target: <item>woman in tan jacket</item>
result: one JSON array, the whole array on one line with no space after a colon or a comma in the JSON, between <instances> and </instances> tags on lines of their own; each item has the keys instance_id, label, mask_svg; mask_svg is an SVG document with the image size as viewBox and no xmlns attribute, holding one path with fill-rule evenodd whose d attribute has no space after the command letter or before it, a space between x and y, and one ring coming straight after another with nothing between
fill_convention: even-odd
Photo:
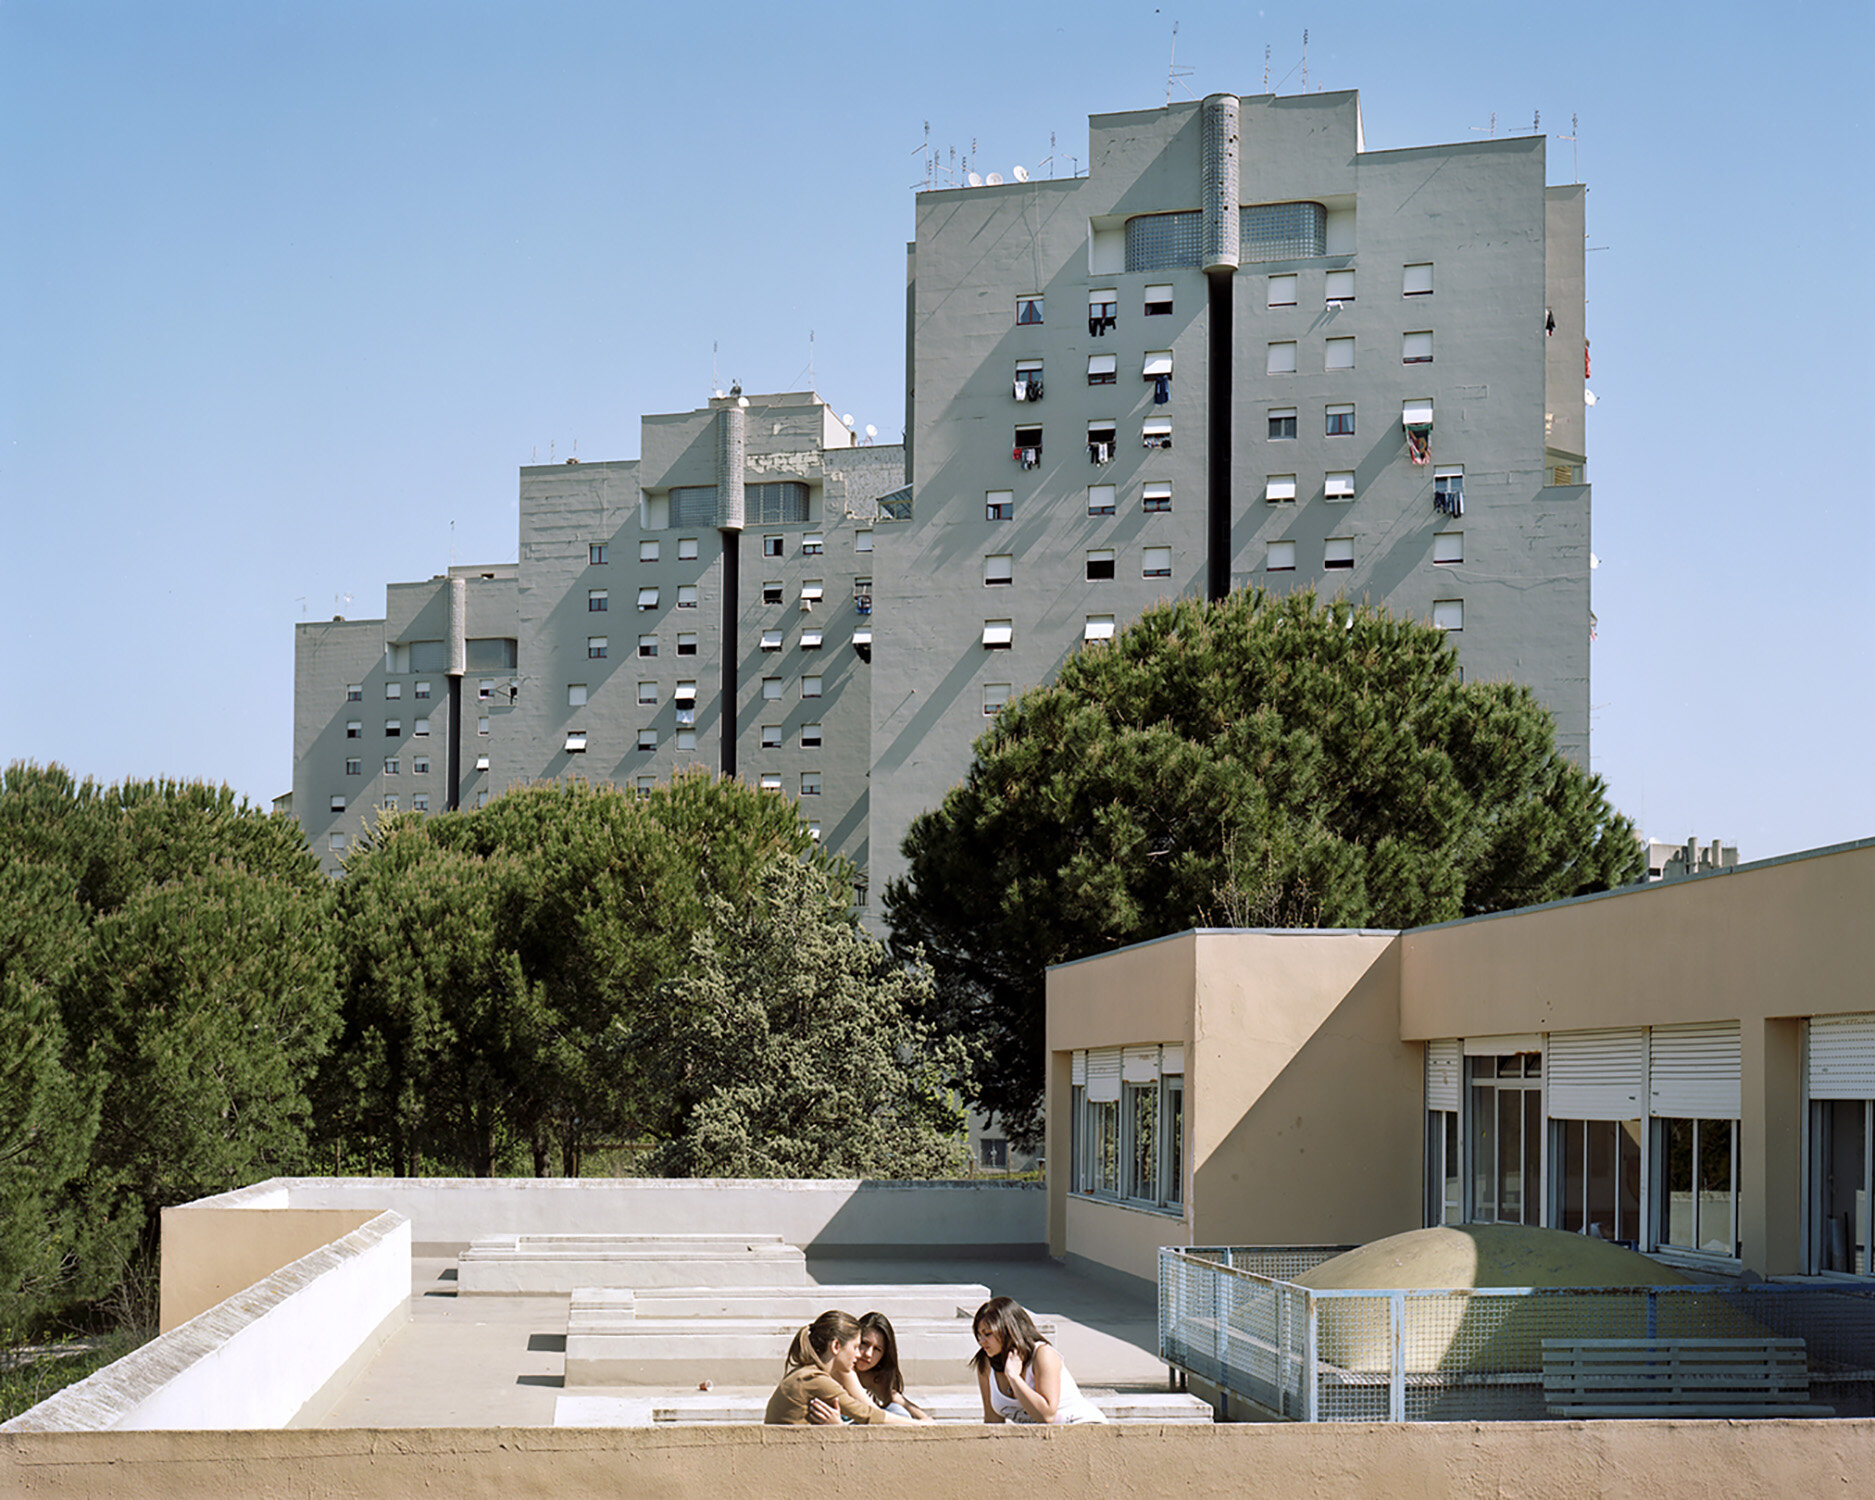
<instances>
[{"instance_id":1,"label":"woman in tan jacket","mask_svg":"<svg viewBox=\"0 0 1875 1500\"><path fill-rule=\"evenodd\" d=\"M897 1424L909 1423L911 1418L890 1413L853 1394L843 1383L851 1377L859 1348L859 1323L847 1313L830 1309L798 1332L788 1356L784 1376L769 1400L763 1421L771 1425L829 1425L841 1422Z\"/></svg>"}]
</instances>

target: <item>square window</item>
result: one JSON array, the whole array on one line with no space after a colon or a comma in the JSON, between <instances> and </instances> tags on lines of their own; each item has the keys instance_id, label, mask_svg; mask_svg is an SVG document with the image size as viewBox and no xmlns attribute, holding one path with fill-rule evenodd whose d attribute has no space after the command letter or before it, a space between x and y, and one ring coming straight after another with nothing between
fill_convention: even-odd
<instances>
[{"instance_id":1,"label":"square window","mask_svg":"<svg viewBox=\"0 0 1875 1500\"><path fill-rule=\"evenodd\" d=\"M1035 468L1039 464L1043 450L1043 427L1039 424L1024 424L1016 426L1013 430L1012 458L1025 469Z\"/></svg>"},{"instance_id":2,"label":"square window","mask_svg":"<svg viewBox=\"0 0 1875 1500\"><path fill-rule=\"evenodd\" d=\"M1325 356L1325 370L1351 369L1355 367L1355 340L1351 337L1326 339Z\"/></svg>"},{"instance_id":3,"label":"square window","mask_svg":"<svg viewBox=\"0 0 1875 1500\"><path fill-rule=\"evenodd\" d=\"M588 700L588 689L586 684L569 684L567 690L567 698L568 706L584 706Z\"/></svg>"},{"instance_id":4,"label":"square window","mask_svg":"<svg viewBox=\"0 0 1875 1500\"><path fill-rule=\"evenodd\" d=\"M694 704L697 696L697 683L693 680L680 680L676 685L673 695L674 701L680 704Z\"/></svg>"},{"instance_id":5,"label":"square window","mask_svg":"<svg viewBox=\"0 0 1875 1500\"><path fill-rule=\"evenodd\" d=\"M608 607L608 594L606 590L589 590L588 601L589 612L605 612ZM653 603L655 606L655 590L653 590Z\"/></svg>"},{"instance_id":6,"label":"square window","mask_svg":"<svg viewBox=\"0 0 1875 1500\"><path fill-rule=\"evenodd\" d=\"M766 604L778 604L782 603L784 584L778 580L769 580L764 582L762 589L762 602Z\"/></svg>"},{"instance_id":7,"label":"square window","mask_svg":"<svg viewBox=\"0 0 1875 1500\"><path fill-rule=\"evenodd\" d=\"M682 585L677 588L677 609L694 609L699 607L699 588L695 585Z\"/></svg>"},{"instance_id":8,"label":"square window","mask_svg":"<svg viewBox=\"0 0 1875 1500\"><path fill-rule=\"evenodd\" d=\"M868 577L855 577L854 582L854 592L856 600L864 600L866 607L861 609L860 613L870 613L870 597L872 590L872 579Z\"/></svg>"},{"instance_id":9,"label":"square window","mask_svg":"<svg viewBox=\"0 0 1875 1500\"><path fill-rule=\"evenodd\" d=\"M660 561L660 542L655 539L640 540L639 547L639 562L644 563L654 563Z\"/></svg>"},{"instance_id":10,"label":"square window","mask_svg":"<svg viewBox=\"0 0 1875 1500\"><path fill-rule=\"evenodd\" d=\"M1355 497L1355 471L1332 471L1325 474L1324 487L1325 498L1330 501L1352 501Z\"/></svg>"},{"instance_id":11,"label":"square window","mask_svg":"<svg viewBox=\"0 0 1875 1500\"><path fill-rule=\"evenodd\" d=\"M1434 628L1447 631L1461 631L1463 627L1463 600L1436 600L1433 605L1432 624Z\"/></svg>"},{"instance_id":12,"label":"square window","mask_svg":"<svg viewBox=\"0 0 1875 1500\"><path fill-rule=\"evenodd\" d=\"M800 732L800 744L804 747L819 747L822 743L822 725L818 722L802 724Z\"/></svg>"},{"instance_id":13,"label":"square window","mask_svg":"<svg viewBox=\"0 0 1875 1500\"><path fill-rule=\"evenodd\" d=\"M681 751L694 750L697 744L696 730L686 727L675 730L674 745L677 750Z\"/></svg>"},{"instance_id":14,"label":"square window","mask_svg":"<svg viewBox=\"0 0 1875 1500\"><path fill-rule=\"evenodd\" d=\"M779 630L766 630L761 634L760 649L766 652L782 650L783 644L783 632Z\"/></svg>"},{"instance_id":15,"label":"square window","mask_svg":"<svg viewBox=\"0 0 1875 1500\"><path fill-rule=\"evenodd\" d=\"M1117 436L1117 424L1111 420L1097 420L1089 423L1087 429L1087 444L1090 460L1097 464L1104 464L1113 458Z\"/></svg>"},{"instance_id":16,"label":"square window","mask_svg":"<svg viewBox=\"0 0 1875 1500\"><path fill-rule=\"evenodd\" d=\"M1112 288L1102 288L1089 291L1089 306L1088 329L1090 336L1099 336L1117 326L1118 292Z\"/></svg>"},{"instance_id":17,"label":"square window","mask_svg":"<svg viewBox=\"0 0 1875 1500\"><path fill-rule=\"evenodd\" d=\"M401 699L401 684L397 682L386 682L384 695L387 700Z\"/></svg>"},{"instance_id":18,"label":"square window","mask_svg":"<svg viewBox=\"0 0 1875 1500\"><path fill-rule=\"evenodd\" d=\"M420 812L428 812L430 807L430 799L428 793L417 793L412 796L411 802L413 810Z\"/></svg>"},{"instance_id":19,"label":"square window","mask_svg":"<svg viewBox=\"0 0 1875 1500\"><path fill-rule=\"evenodd\" d=\"M401 720L387 720L384 724L384 737L395 738L400 737L402 730Z\"/></svg>"},{"instance_id":20,"label":"square window","mask_svg":"<svg viewBox=\"0 0 1875 1500\"><path fill-rule=\"evenodd\" d=\"M1087 510L1089 515L1111 515L1115 513L1116 495L1116 486L1108 484L1087 486Z\"/></svg>"},{"instance_id":21,"label":"square window","mask_svg":"<svg viewBox=\"0 0 1875 1500\"><path fill-rule=\"evenodd\" d=\"M603 636L588 637L587 646L587 659L606 659L608 652L608 638ZM655 637L650 637L652 654L655 654L656 644Z\"/></svg>"},{"instance_id":22,"label":"square window","mask_svg":"<svg viewBox=\"0 0 1875 1500\"><path fill-rule=\"evenodd\" d=\"M1296 475L1273 475L1266 477L1265 501L1274 503L1295 501L1296 495Z\"/></svg>"},{"instance_id":23,"label":"square window","mask_svg":"<svg viewBox=\"0 0 1875 1500\"><path fill-rule=\"evenodd\" d=\"M490 679L482 679L478 685L478 701L487 701L493 697L494 689L494 681Z\"/></svg>"},{"instance_id":24,"label":"square window","mask_svg":"<svg viewBox=\"0 0 1875 1500\"><path fill-rule=\"evenodd\" d=\"M635 789L640 799L646 799L651 796L655 788L655 778L651 776L638 776L635 780Z\"/></svg>"},{"instance_id":25,"label":"square window","mask_svg":"<svg viewBox=\"0 0 1875 1500\"><path fill-rule=\"evenodd\" d=\"M784 556L784 538L780 535L764 535L762 542L762 555L766 557L774 557L778 558Z\"/></svg>"},{"instance_id":26,"label":"square window","mask_svg":"<svg viewBox=\"0 0 1875 1500\"><path fill-rule=\"evenodd\" d=\"M489 791L484 788L477 791L474 805L478 809L486 807L489 800ZM485 757L483 763L478 765L478 769L487 769Z\"/></svg>"},{"instance_id":27,"label":"square window","mask_svg":"<svg viewBox=\"0 0 1875 1500\"><path fill-rule=\"evenodd\" d=\"M1114 385L1117 380L1117 354L1098 354L1088 356L1087 369L1087 385L1092 386Z\"/></svg>"},{"instance_id":28,"label":"square window","mask_svg":"<svg viewBox=\"0 0 1875 1500\"><path fill-rule=\"evenodd\" d=\"M1168 482L1149 482L1143 485L1142 496L1142 509L1148 513L1166 513L1172 510L1172 485Z\"/></svg>"},{"instance_id":29,"label":"square window","mask_svg":"<svg viewBox=\"0 0 1875 1500\"><path fill-rule=\"evenodd\" d=\"M345 775L354 776L362 775L362 758L347 758L345 762Z\"/></svg>"},{"instance_id":30,"label":"square window","mask_svg":"<svg viewBox=\"0 0 1875 1500\"><path fill-rule=\"evenodd\" d=\"M383 774L388 775L398 775L401 770L399 757L386 757L383 762Z\"/></svg>"},{"instance_id":31,"label":"square window","mask_svg":"<svg viewBox=\"0 0 1875 1500\"><path fill-rule=\"evenodd\" d=\"M655 705L658 700L658 684L654 681L640 681L637 685L637 702L646 705Z\"/></svg>"},{"instance_id":32,"label":"square window","mask_svg":"<svg viewBox=\"0 0 1875 1500\"><path fill-rule=\"evenodd\" d=\"M699 539L695 537L686 537L678 539L678 560L697 560L699 553Z\"/></svg>"},{"instance_id":33,"label":"square window","mask_svg":"<svg viewBox=\"0 0 1875 1500\"><path fill-rule=\"evenodd\" d=\"M1296 543L1291 540L1274 540L1266 543L1266 571L1293 571L1296 565Z\"/></svg>"},{"instance_id":34,"label":"square window","mask_svg":"<svg viewBox=\"0 0 1875 1500\"><path fill-rule=\"evenodd\" d=\"M1350 538L1332 538L1325 539L1323 568L1330 570L1343 569L1352 569L1354 565L1354 540Z\"/></svg>"},{"instance_id":35,"label":"square window","mask_svg":"<svg viewBox=\"0 0 1875 1500\"><path fill-rule=\"evenodd\" d=\"M1085 577L1089 580L1112 580L1115 575L1115 549L1089 549L1085 556Z\"/></svg>"},{"instance_id":36,"label":"square window","mask_svg":"<svg viewBox=\"0 0 1875 1500\"><path fill-rule=\"evenodd\" d=\"M1433 563L1443 565L1462 563L1464 559L1463 532L1435 533L1433 540Z\"/></svg>"},{"instance_id":37,"label":"square window","mask_svg":"<svg viewBox=\"0 0 1875 1500\"><path fill-rule=\"evenodd\" d=\"M816 771L805 771L800 774L800 796L817 796L821 794L821 774Z\"/></svg>"},{"instance_id":38,"label":"square window","mask_svg":"<svg viewBox=\"0 0 1875 1500\"><path fill-rule=\"evenodd\" d=\"M1355 405L1351 404L1328 405L1325 409L1325 435L1330 436L1355 435Z\"/></svg>"},{"instance_id":39,"label":"square window","mask_svg":"<svg viewBox=\"0 0 1875 1500\"><path fill-rule=\"evenodd\" d=\"M642 658L656 657L659 653L659 641L657 635L649 634L638 637L638 655ZM602 637L589 638L589 656L603 657L606 652L606 638ZM592 649L596 643L597 650Z\"/></svg>"},{"instance_id":40,"label":"square window","mask_svg":"<svg viewBox=\"0 0 1875 1500\"><path fill-rule=\"evenodd\" d=\"M1148 316L1169 315L1174 311L1174 287L1168 284L1147 285L1144 289L1144 314Z\"/></svg>"},{"instance_id":41,"label":"square window","mask_svg":"<svg viewBox=\"0 0 1875 1500\"><path fill-rule=\"evenodd\" d=\"M1433 334L1431 330L1404 333L1402 337L1402 364L1428 363L1433 362Z\"/></svg>"},{"instance_id":42,"label":"square window","mask_svg":"<svg viewBox=\"0 0 1875 1500\"><path fill-rule=\"evenodd\" d=\"M824 596L824 585L821 579L811 579L803 582L800 597L803 602L809 604L819 602Z\"/></svg>"},{"instance_id":43,"label":"square window","mask_svg":"<svg viewBox=\"0 0 1875 1500\"><path fill-rule=\"evenodd\" d=\"M1023 359L1016 361L1012 390L1013 398L1019 402L1040 401L1044 395L1043 372L1043 361L1039 359Z\"/></svg>"},{"instance_id":44,"label":"square window","mask_svg":"<svg viewBox=\"0 0 1875 1500\"><path fill-rule=\"evenodd\" d=\"M874 535L871 530L861 529L854 532L854 549L856 553L871 553L874 549Z\"/></svg>"},{"instance_id":45,"label":"square window","mask_svg":"<svg viewBox=\"0 0 1875 1500\"><path fill-rule=\"evenodd\" d=\"M488 771L490 768L490 756L486 753L482 753L476 757L474 769L478 771Z\"/></svg>"},{"instance_id":46,"label":"square window","mask_svg":"<svg viewBox=\"0 0 1875 1500\"><path fill-rule=\"evenodd\" d=\"M1146 449L1162 449L1169 450L1172 446L1172 420L1168 417L1145 418L1142 423L1142 447Z\"/></svg>"},{"instance_id":47,"label":"square window","mask_svg":"<svg viewBox=\"0 0 1875 1500\"><path fill-rule=\"evenodd\" d=\"M677 636L676 651L677 656L696 656L698 648L698 637L696 632L679 632Z\"/></svg>"},{"instance_id":48,"label":"square window","mask_svg":"<svg viewBox=\"0 0 1875 1500\"><path fill-rule=\"evenodd\" d=\"M478 717L477 726L477 731L479 735L485 736L490 733L490 719L486 716Z\"/></svg>"},{"instance_id":49,"label":"square window","mask_svg":"<svg viewBox=\"0 0 1875 1500\"><path fill-rule=\"evenodd\" d=\"M985 649L994 650L1004 650L1012 648L1013 638L1013 622L1006 620L986 620L983 625L982 642Z\"/></svg>"},{"instance_id":50,"label":"square window","mask_svg":"<svg viewBox=\"0 0 1875 1500\"><path fill-rule=\"evenodd\" d=\"M346 691L346 700L356 702L362 700L362 684L348 684Z\"/></svg>"},{"instance_id":51,"label":"square window","mask_svg":"<svg viewBox=\"0 0 1875 1500\"><path fill-rule=\"evenodd\" d=\"M984 685L982 692L983 714L987 716L997 714L1007 703L1011 695L1012 683L991 683Z\"/></svg>"},{"instance_id":52,"label":"square window","mask_svg":"<svg viewBox=\"0 0 1875 1500\"><path fill-rule=\"evenodd\" d=\"M432 697L431 683L427 681L419 681L415 683L413 696L417 699L426 700Z\"/></svg>"},{"instance_id":53,"label":"square window","mask_svg":"<svg viewBox=\"0 0 1875 1500\"><path fill-rule=\"evenodd\" d=\"M332 794L329 800L329 811L334 813L343 812L346 806L346 800L344 796L339 794Z\"/></svg>"},{"instance_id":54,"label":"square window","mask_svg":"<svg viewBox=\"0 0 1875 1500\"><path fill-rule=\"evenodd\" d=\"M823 680L820 675L806 675L801 678L801 698L820 698L823 694L822 684Z\"/></svg>"},{"instance_id":55,"label":"square window","mask_svg":"<svg viewBox=\"0 0 1875 1500\"><path fill-rule=\"evenodd\" d=\"M811 840L818 843L822 838L822 824L817 821L809 821L806 825L806 831Z\"/></svg>"},{"instance_id":56,"label":"square window","mask_svg":"<svg viewBox=\"0 0 1875 1500\"><path fill-rule=\"evenodd\" d=\"M782 729L780 725L762 725L760 742L763 749L780 748L782 741Z\"/></svg>"},{"instance_id":57,"label":"square window","mask_svg":"<svg viewBox=\"0 0 1875 1500\"><path fill-rule=\"evenodd\" d=\"M1149 546L1143 549L1142 576L1149 578L1170 578L1172 570L1172 549L1168 546Z\"/></svg>"},{"instance_id":58,"label":"square window","mask_svg":"<svg viewBox=\"0 0 1875 1500\"><path fill-rule=\"evenodd\" d=\"M1016 303L1015 321L1017 325L1043 324L1044 320L1044 298L1040 293L1028 296L1018 297Z\"/></svg>"},{"instance_id":59,"label":"square window","mask_svg":"<svg viewBox=\"0 0 1875 1500\"><path fill-rule=\"evenodd\" d=\"M1107 614L1086 615L1084 625L1084 641L1104 641L1113 639L1115 631L1115 616Z\"/></svg>"},{"instance_id":60,"label":"square window","mask_svg":"<svg viewBox=\"0 0 1875 1500\"><path fill-rule=\"evenodd\" d=\"M986 520L997 521L1012 519L1013 514L1013 492L1008 490L986 491Z\"/></svg>"},{"instance_id":61,"label":"square window","mask_svg":"<svg viewBox=\"0 0 1875 1500\"><path fill-rule=\"evenodd\" d=\"M328 837L328 849L334 852L342 852L346 847L346 834L342 832L331 832Z\"/></svg>"},{"instance_id":62,"label":"square window","mask_svg":"<svg viewBox=\"0 0 1875 1500\"><path fill-rule=\"evenodd\" d=\"M1298 277L1293 274L1270 275L1267 279L1267 307L1296 306L1297 298Z\"/></svg>"},{"instance_id":63,"label":"square window","mask_svg":"<svg viewBox=\"0 0 1875 1500\"><path fill-rule=\"evenodd\" d=\"M781 696L781 679L777 677L764 677L762 681L763 699L768 700L778 700Z\"/></svg>"},{"instance_id":64,"label":"square window","mask_svg":"<svg viewBox=\"0 0 1875 1500\"><path fill-rule=\"evenodd\" d=\"M802 555L824 555L824 535L809 533L803 539L801 550Z\"/></svg>"},{"instance_id":65,"label":"square window","mask_svg":"<svg viewBox=\"0 0 1875 1500\"><path fill-rule=\"evenodd\" d=\"M1267 347L1266 373L1273 374L1295 373L1297 369L1297 346L1294 341L1270 342Z\"/></svg>"},{"instance_id":66,"label":"square window","mask_svg":"<svg viewBox=\"0 0 1875 1500\"><path fill-rule=\"evenodd\" d=\"M398 810L399 804L398 795L390 794L384 797L382 803L383 811L394 812Z\"/></svg>"},{"instance_id":67,"label":"square window","mask_svg":"<svg viewBox=\"0 0 1875 1500\"><path fill-rule=\"evenodd\" d=\"M1331 270L1326 273L1324 291L1325 302L1333 305L1355 301L1355 272L1351 269Z\"/></svg>"},{"instance_id":68,"label":"square window","mask_svg":"<svg viewBox=\"0 0 1875 1500\"><path fill-rule=\"evenodd\" d=\"M1270 409L1268 413L1268 435L1269 440L1294 439L1297 435L1297 409L1292 407Z\"/></svg>"},{"instance_id":69,"label":"square window","mask_svg":"<svg viewBox=\"0 0 1875 1500\"><path fill-rule=\"evenodd\" d=\"M781 776L777 773L765 773L760 775L758 785L761 791L779 793L781 789Z\"/></svg>"},{"instance_id":70,"label":"square window","mask_svg":"<svg viewBox=\"0 0 1875 1500\"><path fill-rule=\"evenodd\" d=\"M653 751L657 748L658 740L657 730L653 728L642 728L637 731L636 742L636 748L641 751Z\"/></svg>"},{"instance_id":71,"label":"square window","mask_svg":"<svg viewBox=\"0 0 1875 1500\"><path fill-rule=\"evenodd\" d=\"M609 563L609 545L605 543L589 543L589 565L603 565ZM654 549L656 544L652 542Z\"/></svg>"},{"instance_id":72,"label":"square window","mask_svg":"<svg viewBox=\"0 0 1875 1500\"><path fill-rule=\"evenodd\" d=\"M430 759L426 756L420 755L413 758L412 774L427 775L430 771Z\"/></svg>"},{"instance_id":73,"label":"square window","mask_svg":"<svg viewBox=\"0 0 1875 1500\"><path fill-rule=\"evenodd\" d=\"M413 733L421 737L430 735L430 720L425 717L414 720Z\"/></svg>"},{"instance_id":74,"label":"square window","mask_svg":"<svg viewBox=\"0 0 1875 1500\"><path fill-rule=\"evenodd\" d=\"M656 586L647 586L639 589L636 600L637 608L641 611L654 611L659 608L660 592ZM601 609L606 608L603 599L596 607Z\"/></svg>"},{"instance_id":75,"label":"square window","mask_svg":"<svg viewBox=\"0 0 1875 1500\"><path fill-rule=\"evenodd\" d=\"M1009 554L987 555L984 561L984 582L987 587L1013 584L1013 555Z\"/></svg>"},{"instance_id":76,"label":"square window","mask_svg":"<svg viewBox=\"0 0 1875 1500\"><path fill-rule=\"evenodd\" d=\"M821 648L823 639L823 630L815 628L804 628L801 633L799 644L801 650L817 650Z\"/></svg>"},{"instance_id":77,"label":"square window","mask_svg":"<svg viewBox=\"0 0 1875 1500\"><path fill-rule=\"evenodd\" d=\"M693 703L687 705L679 703L674 710L675 723L681 728L693 728L696 721L696 710Z\"/></svg>"},{"instance_id":78,"label":"square window","mask_svg":"<svg viewBox=\"0 0 1875 1500\"><path fill-rule=\"evenodd\" d=\"M1403 296L1418 296L1431 295L1433 291L1433 263L1406 264L1403 268Z\"/></svg>"},{"instance_id":79,"label":"square window","mask_svg":"<svg viewBox=\"0 0 1875 1500\"><path fill-rule=\"evenodd\" d=\"M362 731L361 721L348 721L346 728L346 739L356 739L361 737Z\"/></svg>"}]
</instances>

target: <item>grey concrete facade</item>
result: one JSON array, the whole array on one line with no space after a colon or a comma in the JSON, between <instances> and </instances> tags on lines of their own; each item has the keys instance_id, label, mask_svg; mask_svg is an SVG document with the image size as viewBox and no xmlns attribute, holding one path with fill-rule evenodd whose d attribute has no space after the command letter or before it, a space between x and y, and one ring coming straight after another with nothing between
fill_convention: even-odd
<instances>
[{"instance_id":1,"label":"grey concrete facade","mask_svg":"<svg viewBox=\"0 0 1875 1500\"><path fill-rule=\"evenodd\" d=\"M1588 754L1589 499L1584 453L1583 188L1546 188L1543 139L1515 138L1378 153L1364 152L1357 94L1215 100L1091 118L1087 177L921 193L908 261L908 433L915 514L881 554L873 731L873 879L881 883L903 870L898 845L909 823L959 779L998 696L1048 679L1069 654L1163 598L1256 584L1280 593L1304 586L1449 626L1468 675L1527 681L1556 716L1561 748L1584 763ZM1296 244L1223 218L1223 205L1305 210L1314 239ZM1426 449L1410 452L1407 403L1431 404ZM1463 515L1436 509L1434 492L1458 479ZM1015 394L1030 372L1041 374L1041 399Z\"/></svg>"},{"instance_id":2,"label":"grey concrete facade","mask_svg":"<svg viewBox=\"0 0 1875 1500\"><path fill-rule=\"evenodd\" d=\"M638 460L523 468L517 564L464 570L470 655L463 673L463 799L565 774L637 787L701 764L795 796L827 845L867 869L873 894L901 870L906 828L960 779L997 701L1051 677L1070 653L1121 628L1156 600L1254 585L1368 602L1449 628L1468 676L1528 682L1554 714L1563 751L1587 763L1590 497L1585 455L1584 188L1546 186L1543 138L1517 137L1384 152L1364 150L1357 94L1232 97L1091 118L1087 176L920 193L907 261L906 444L861 448L816 394L719 397L701 410L644 417ZM449 579L391 587L387 620L298 627L293 808L330 869L388 797L444 808L442 741L432 732L428 790L414 777L416 690L447 627ZM385 770L390 720L407 746L398 772Z\"/></svg>"}]
</instances>

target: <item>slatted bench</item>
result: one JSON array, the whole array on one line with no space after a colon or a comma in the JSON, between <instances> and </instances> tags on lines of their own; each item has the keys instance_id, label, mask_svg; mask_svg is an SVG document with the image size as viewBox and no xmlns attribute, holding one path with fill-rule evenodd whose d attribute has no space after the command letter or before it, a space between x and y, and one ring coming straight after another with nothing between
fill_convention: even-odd
<instances>
[{"instance_id":1,"label":"slatted bench","mask_svg":"<svg viewBox=\"0 0 1875 1500\"><path fill-rule=\"evenodd\" d=\"M1833 1417L1833 1408L1812 1402L1804 1341L1796 1338L1626 1339L1542 1340L1542 1378L1545 1401L1552 1416L1574 1418L1689 1417L1698 1418Z\"/></svg>"}]
</instances>

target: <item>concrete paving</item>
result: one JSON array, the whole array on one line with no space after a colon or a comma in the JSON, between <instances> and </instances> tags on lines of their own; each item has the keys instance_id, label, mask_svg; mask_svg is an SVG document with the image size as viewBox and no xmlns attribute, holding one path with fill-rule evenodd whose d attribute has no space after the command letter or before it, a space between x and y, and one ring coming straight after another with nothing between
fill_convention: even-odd
<instances>
[{"instance_id":1,"label":"concrete paving","mask_svg":"<svg viewBox=\"0 0 1875 1500\"><path fill-rule=\"evenodd\" d=\"M454 1255L415 1256L408 1321L395 1328L376 1353L343 1374L304 1408L292 1426L339 1428L552 1426L563 1387L569 1297L552 1295L456 1297ZM854 1284L981 1282L995 1294L1012 1296L1057 1328L1053 1340L1080 1384L1116 1390L1166 1390L1167 1369L1157 1357L1156 1299L1082 1276L1047 1260L810 1259L809 1276L814 1285L838 1286L849 1302ZM583 1387L579 1394L667 1404L696 1390L659 1392L646 1388ZM772 1386L712 1386L718 1399L765 1401ZM975 1375L961 1364L954 1385L925 1388L927 1395L975 1395ZM844 1309L856 1315L868 1310L856 1303Z\"/></svg>"}]
</instances>

